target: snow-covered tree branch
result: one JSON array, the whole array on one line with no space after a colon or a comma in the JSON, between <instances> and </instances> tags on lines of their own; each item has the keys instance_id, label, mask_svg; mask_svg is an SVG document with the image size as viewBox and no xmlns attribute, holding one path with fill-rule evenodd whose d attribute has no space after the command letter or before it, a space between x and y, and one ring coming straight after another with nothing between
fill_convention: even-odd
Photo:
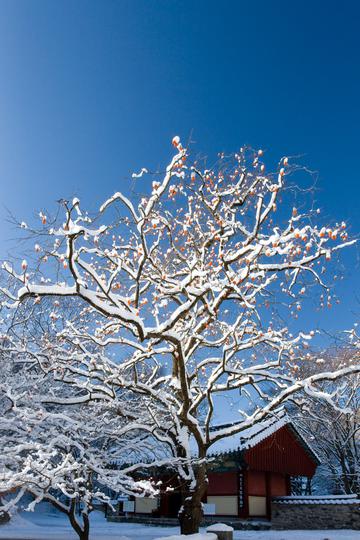
<instances>
[{"instance_id":1,"label":"snow-covered tree branch","mask_svg":"<svg viewBox=\"0 0 360 540\"><path fill-rule=\"evenodd\" d=\"M126 430L126 408L121 409L121 399L106 403L93 400L85 404L70 398L71 392L50 374L46 376L26 353L15 352L6 339L0 358L0 440L2 452L0 458L0 491L3 495L1 510L8 511L22 503L24 495L30 494L33 498L27 509L32 511L37 503L46 500L68 516L71 524L81 540L88 540L90 526L89 515L93 508L94 499L106 503L110 500L106 493L109 489L117 493L142 496L156 493L156 486L147 478L135 480L134 475L139 468L144 471L160 457L149 435L138 430ZM63 396L63 403L59 406L52 397L57 394ZM66 394L74 404L66 406ZM133 401L132 416L136 416L136 407Z\"/></svg>"},{"instance_id":2,"label":"snow-covered tree branch","mask_svg":"<svg viewBox=\"0 0 360 540\"><path fill-rule=\"evenodd\" d=\"M297 423L306 434L321 458L322 464L315 478L315 489L319 487L337 493L355 494L359 492L360 484L360 379L359 373L350 373L349 375L341 379L340 383L335 385L330 381L324 386L329 398L325 400L318 397L317 394L304 396L303 400L299 402L300 407L296 415ZM308 375L310 371L335 370L340 366L348 366L359 362L358 340L356 334L352 332L352 343L342 343L341 347L334 348L317 355L315 362L301 366L301 372Z\"/></svg>"}]
</instances>

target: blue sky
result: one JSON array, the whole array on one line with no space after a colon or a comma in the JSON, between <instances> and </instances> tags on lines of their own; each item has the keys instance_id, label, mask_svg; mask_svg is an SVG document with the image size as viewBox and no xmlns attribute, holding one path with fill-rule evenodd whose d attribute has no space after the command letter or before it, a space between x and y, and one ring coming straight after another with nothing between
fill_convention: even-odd
<instances>
[{"instance_id":1,"label":"blue sky","mask_svg":"<svg viewBox=\"0 0 360 540\"><path fill-rule=\"evenodd\" d=\"M91 209L115 190L130 191L130 173L145 166L153 169L164 165L171 154L170 139L176 134L187 140L191 133L195 151L213 155L220 150L233 151L245 143L266 149L271 160L284 155L303 154L302 161L319 173L317 198L324 215L350 222L354 235L360 232L359 204L360 190L359 164L360 88L359 44L360 4L355 1L209 1L151 0L86 1L1 0L0 22L0 175L2 202L0 209L0 257L15 249L18 234L7 222L6 208L25 221L30 221L35 212L43 208L55 208L56 199L78 195ZM360 295L356 249L344 258L349 270L346 282L339 287L344 302L329 314L314 315L314 323L330 329L349 324L360 310L355 296Z\"/></svg>"}]
</instances>

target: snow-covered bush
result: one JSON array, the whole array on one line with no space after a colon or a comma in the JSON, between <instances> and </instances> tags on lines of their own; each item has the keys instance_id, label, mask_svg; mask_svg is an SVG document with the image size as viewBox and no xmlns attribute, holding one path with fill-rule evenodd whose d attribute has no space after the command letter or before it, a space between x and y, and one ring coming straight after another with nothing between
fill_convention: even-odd
<instances>
[{"instance_id":1,"label":"snow-covered bush","mask_svg":"<svg viewBox=\"0 0 360 540\"><path fill-rule=\"evenodd\" d=\"M89 515L93 508L94 500L108 502L109 498L106 494L106 488L129 495L151 495L156 492L150 480L134 480L133 474L137 469L133 462L140 463L144 455L148 453L147 443L139 433L122 434L124 422L119 415L119 402L100 403L96 401L76 404L75 396L68 392L65 383L60 384L51 374L45 375L28 355L13 349L11 342L7 341L0 354L0 493L2 493L1 512L9 512L27 499L26 508L31 511L38 502L47 501L66 514L81 540L87 540L89 533ZM32 501L28 500L27 494L32 495ZM66 405L70 398L73 404ZM146 469L147 463L141 467Z\"/></svg>"}]
</instances>

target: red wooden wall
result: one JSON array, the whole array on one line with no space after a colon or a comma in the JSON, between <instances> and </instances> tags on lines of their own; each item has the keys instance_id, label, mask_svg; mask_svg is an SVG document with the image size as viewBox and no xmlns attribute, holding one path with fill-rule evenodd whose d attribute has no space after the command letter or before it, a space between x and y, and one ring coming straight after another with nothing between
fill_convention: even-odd
<instances>
[{"instance_id":1,"label":"red wooden wall","mask_svg":"<svg viewBox=\"0 0 360 540\"><path fill-rule=\"evenodd\" d=\"M286 425L254 447L245 452L245 459L250 469L258 471L268 471L287 474L293 476L313 476L317 465Z\"/></svg>"},{"instance_id":2,"label":"red wooden wall","mask_svg":"<svg viewBox=\"0 0 360 540\"><path fill-rule=\"evenodd\" d=\"M278 473L271 473L270 476L270 496L272 497L290 495L288 487L288 482L286 476Z\"/></svg>"},{"instance_id":3,"label":"red wooden wall","mask_svg":"<svg viewBox=\"0 0 360 540\"><path fill-rule=\"evenodd\" d=\"M255 496L266 496L266 477L265 472L255 471L249 471L248 476L247 494Z\"/></svg>"},{"instance_id":4,"label":"red wooden wall","mask_svg":"<svg viewBox=\"0 0 360 540\"><path fill-rule=\"evenodd\" d=\"M238 470L228 472L209 472L208 475L209 482L207 492L208 495L238 495Z\"/></svg>"}]
</instances>

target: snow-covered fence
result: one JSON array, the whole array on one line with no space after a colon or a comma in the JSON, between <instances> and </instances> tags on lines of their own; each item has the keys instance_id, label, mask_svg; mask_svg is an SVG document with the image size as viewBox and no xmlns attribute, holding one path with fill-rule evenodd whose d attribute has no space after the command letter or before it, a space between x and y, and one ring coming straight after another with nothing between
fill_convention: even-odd
<instances>
[{"instance_id":1,"label":"snow-covered fence","mask_svg":"<svg viewBox=\"0 0 360 540\"><path fill-rule=\"evenodd\" d=\"M360 530L360 499L355 495L347 495L345 496L299 496L279 497L272 499L272 529L282 529L349 529Z\"/></svg>"}]
</instances>

